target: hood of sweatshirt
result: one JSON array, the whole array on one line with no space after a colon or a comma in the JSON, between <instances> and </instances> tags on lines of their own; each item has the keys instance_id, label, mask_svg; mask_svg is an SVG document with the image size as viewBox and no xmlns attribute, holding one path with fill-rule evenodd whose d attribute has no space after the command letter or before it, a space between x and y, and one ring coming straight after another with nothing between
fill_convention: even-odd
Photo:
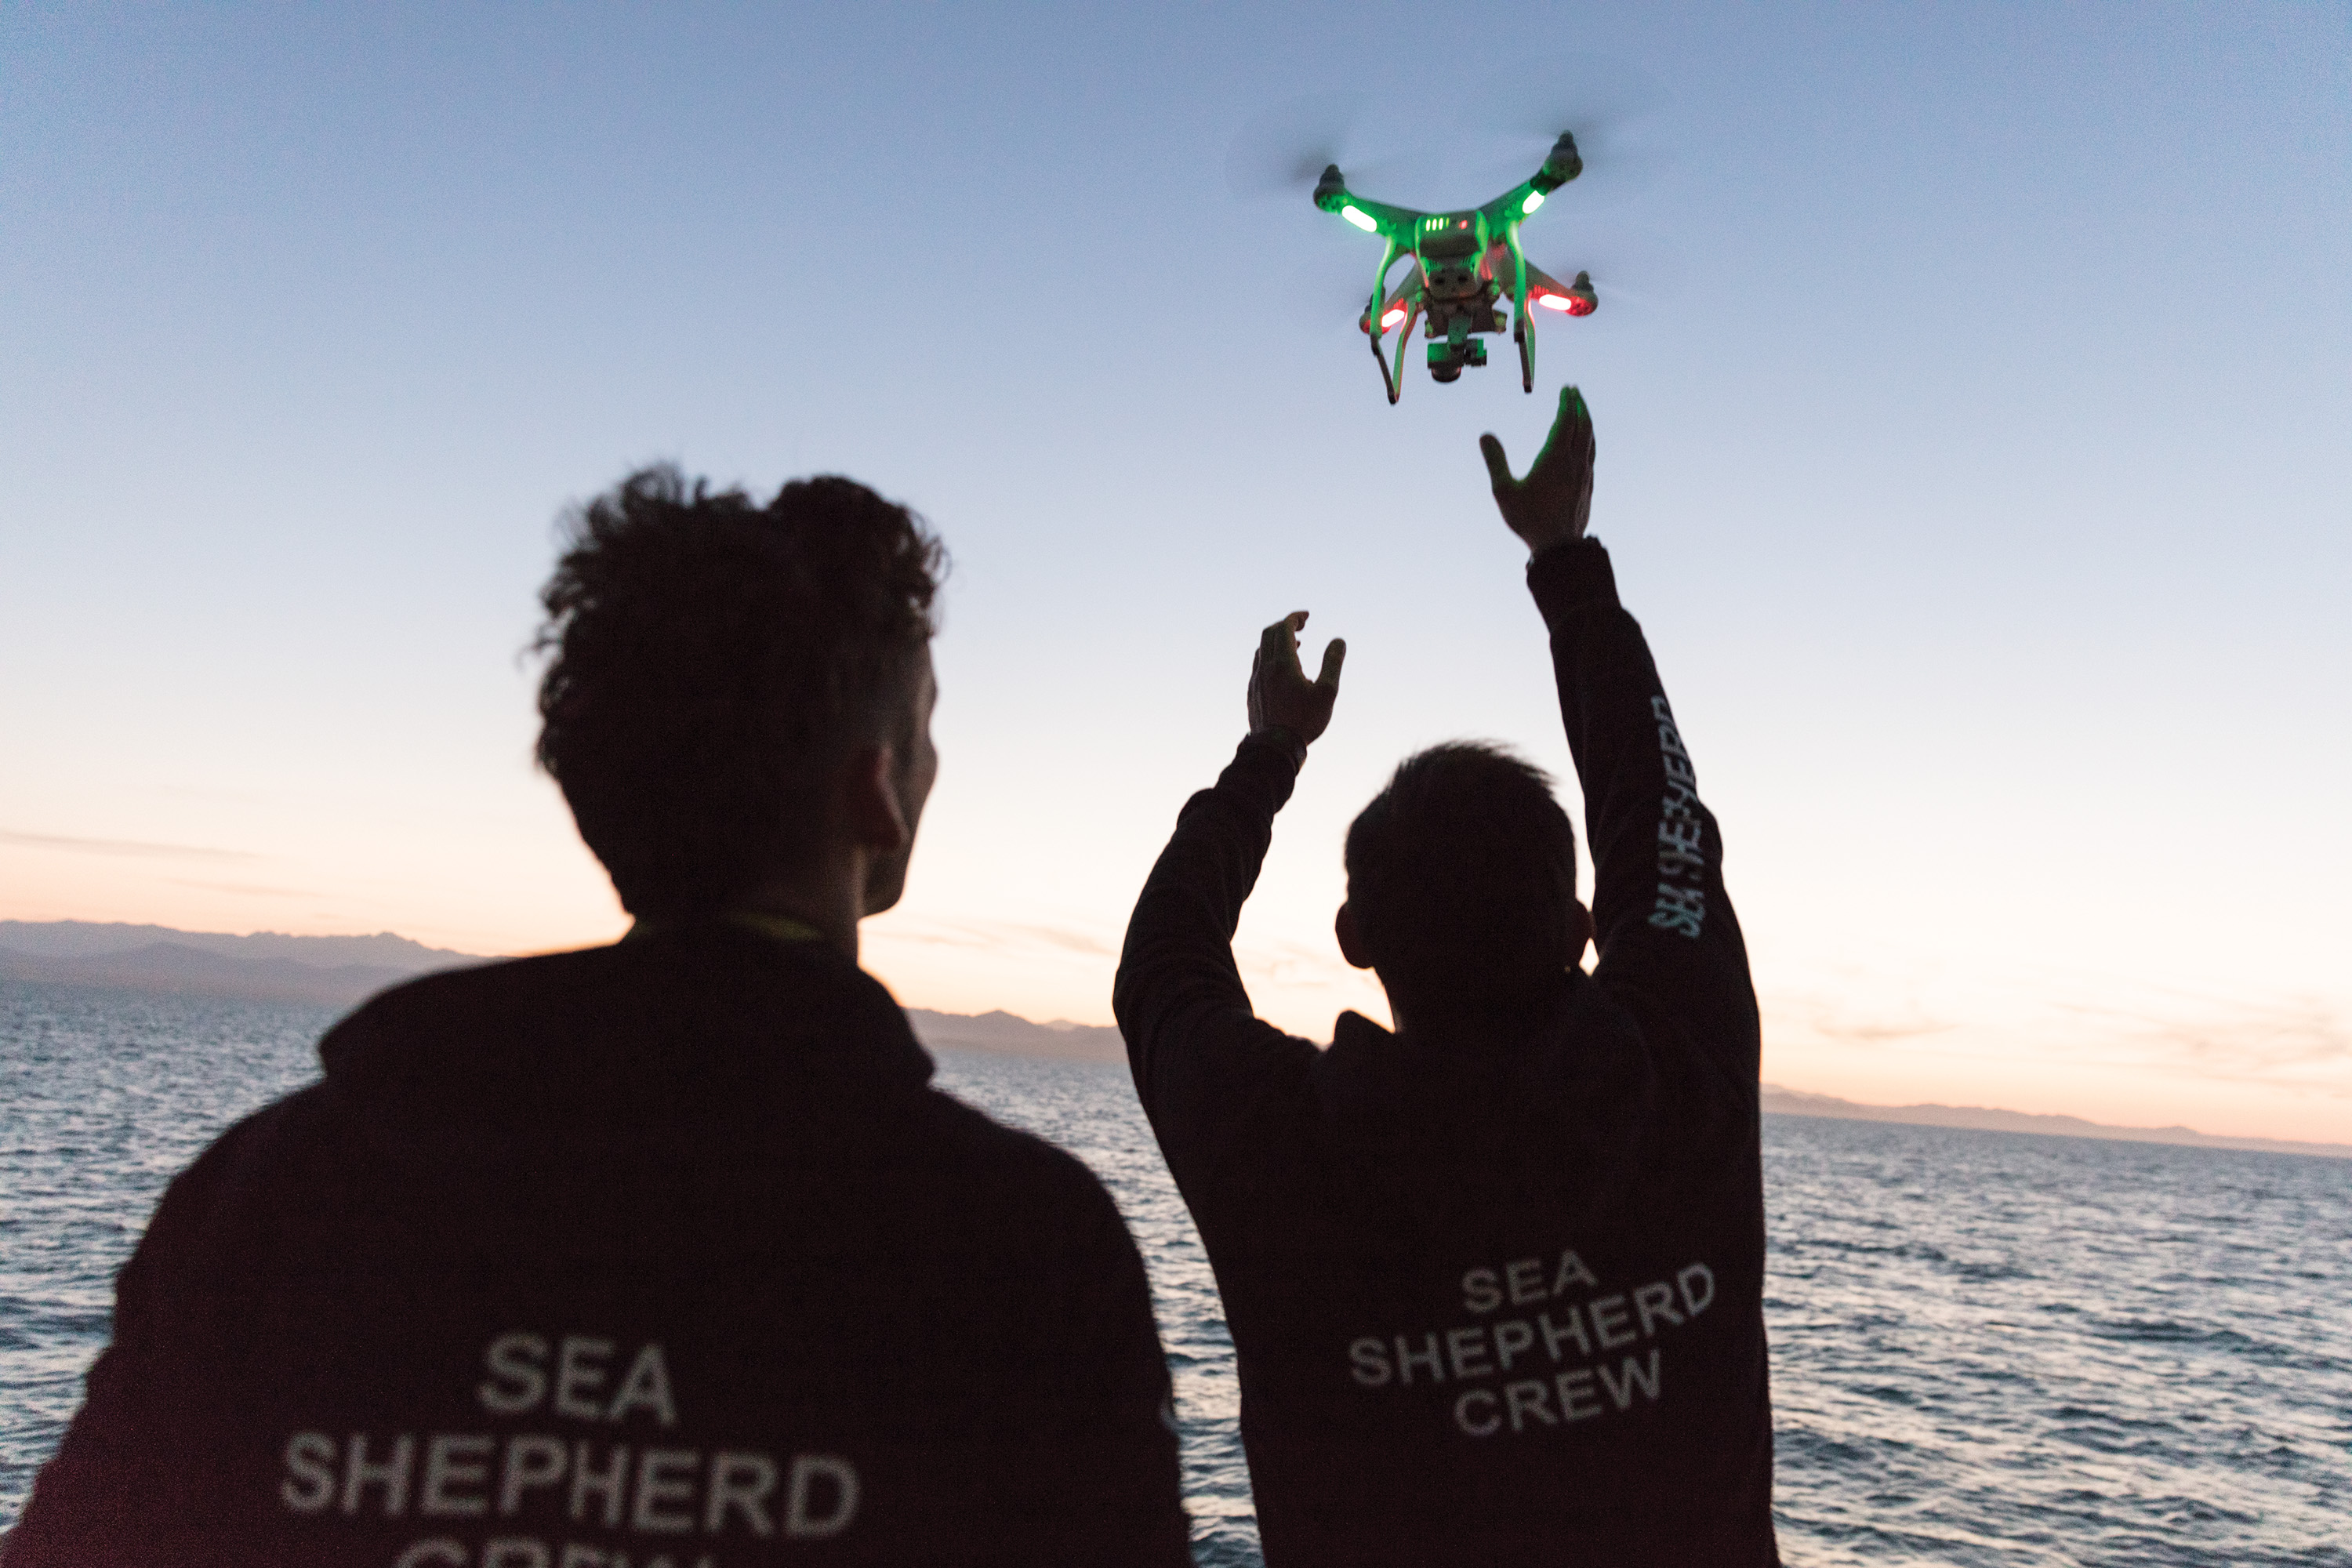
<instances>
[{"instance_id":1,"label":"hood of sweatshirt","mask_svg":"<svg viewBox=\"0 0 2352 1568\"><path fill-rule=\"evenodd\" d=\"M1405 1033L1396 1035L1351 1012L1339 1016L1332 1046L1318 1065L1318 1089L1337 1164L1346 1172L1365 1225L1407 1253L1447 1237L1452 1248L1515 1243L1525 1213L1620 1217L1653 1164L1663 1086L1636 1022L1580 972L1568 972L1539 1001L1493 1016L1468 1014L1410 1019Z\"/></svg>"},{"instance_id":2,"label":"hood of sweatshirt","mask_svg":"<svg viewBox=\"0 0 2352 1568\"><path fill-rule=\"evenodd\" d=\"M784 942L730 925L684 927L614 945L430 975L380 994L330 1032L320 1047L330 1103L356 1122L367 1142L394 1163L437 1169L555 1165L574 1175L685 1161L769 1159L862 1135L879 1107L919 1094L933 1068L888 990L827 943Z\"/></svg>"}]
</instances>

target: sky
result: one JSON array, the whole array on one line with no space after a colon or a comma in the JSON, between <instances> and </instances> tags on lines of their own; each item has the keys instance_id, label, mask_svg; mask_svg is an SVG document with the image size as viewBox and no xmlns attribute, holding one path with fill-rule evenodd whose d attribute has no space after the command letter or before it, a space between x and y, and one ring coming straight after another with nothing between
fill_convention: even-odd
<instances>
[{"instance_id":1,"label":"sky","mask_svg":"<svg viewBox=\"0 0 2352 1568\"><path fill-rule=\"evenodd\" d=\"M611 940L626 921L530 755L535 609L563 509L652 459L763 489L806 472L847 472L923 512L954 555L938 658L941 765L902 907L866 925L865 961L909 1005L1103 1023L1125 915L1181 805L1231 753L1257 628L1293 607L1351 646L1338 712L1283 816L1237 949L1261 1013L1317 1039L1341 1008L1386 1013L1331 938L1345 824L1406 752L1457 735L1509 740L1573 787L1539 622L1486 492L1476 435L1531 458L1563 381L1583 387L1599 429L1593 524L1649 637L1727 845L1727 875L1755 961L1769 1081L1864 1100L1989 1104L2243 1135L2351 1140L2352 427L2352 8L2329 5L1357 5L5 8L0 32L0 919L153 921L194 930L400 933L469 952L522 952ZM1589 170L1527 226L1533 259L1601 290L1591 319L1545 323L1532 398L1503 361L1442 387L1413 368L1391 408L1355 324L1378 248L1307 199L1236 192L1274 131L1324 121L1369 195L1424 207L1481 203L1532 172L1558 128L1582 128Z\"/></svg>"}]
</instances>

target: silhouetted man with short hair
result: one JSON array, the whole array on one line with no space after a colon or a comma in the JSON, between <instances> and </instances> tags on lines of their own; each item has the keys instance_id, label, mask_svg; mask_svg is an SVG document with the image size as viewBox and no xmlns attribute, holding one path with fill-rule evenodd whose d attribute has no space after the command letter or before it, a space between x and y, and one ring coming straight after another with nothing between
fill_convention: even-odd
<instances>
[{"instance_id":1,"label":"silhouetted man with short hair","mask_svg":"<svg viewBox=\"0 0 2352 1568\"><path fill-rule=\"evenodd\" d=\"M1721 879L1721 842L1637 625L1618 605L1607 554L1585 533L1593 448L1589 415L1571 387L1543 455L1519 482L1491 436L1482 442L1504 520L1529 546L1528 584L1546 622L1597 869L1591 914L1576 902L1572 833L1541 772L1492 746L1447 744L1409 758L1349 829L1338 939L1349 962L1376 971L1392 1004L1394 1034L1348 1012L1324 1052L1254 1017L1229 943L1308 744L1328 725L1345 647L1334 642L1310 684L1296 652L1303 611L1266 629L1249 685L1249 734L1214 787L1190 799L1133 914L1115 996L1139 1095L1213 1264L1239 1358L1242 1426L1269 1565L1559 1563L1720 1568L1774 1563L1758 1107L1758 1020L1744 948ZM1600 961L1590 977L1578 965L1597 924Z\"/></svg>"},{"instance_id":2,"label":"silhouetted man with short hair","mask_svg":"<svg viewBox=\"0 0 2352 1568\"><path fill-rule=\"evenodd\" d=\"M324 1080L238 1123L173 1184L119 1284L113 1339L6 1552L7 1568L145 1563L545 1568L793 1563L1177 1563L1189 1561L1165 1370L1139 1258L1106 1192L1078 1163L929 1089L930 1063L887 991L856 966L858 921L897 902L932 775L930 615L941 552L908 511L837 477L792 483L765 506L651 469L589 505L548 588L541 756L637 924L617 945L429 976L374 997L323 1041Z\"/></svg>"}]
</instances>

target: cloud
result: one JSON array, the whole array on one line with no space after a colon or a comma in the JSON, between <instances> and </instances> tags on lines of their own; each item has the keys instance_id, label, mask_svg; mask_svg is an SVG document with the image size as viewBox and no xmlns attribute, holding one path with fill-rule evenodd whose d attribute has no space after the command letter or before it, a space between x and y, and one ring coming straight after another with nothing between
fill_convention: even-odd
<instances>
[{"instance_id":1,"label":"cloud","mask_svg":"<svg viewBox=\"0 0 2352 1568\"><path fill-rule=\"evenodd\" d=\"M1958 1020L1933 1016L1916 997L1890 1005L1874 1007L1818 993L1779 993L1765 999L1763 1010L1774 1029L1791 1026L1819 1038L1860 1045L1883 1045L1951 1032L1960 1026Z\"/></svg>"},{"instance_id":2,"label":"cloud","mask_svg":"<svg viewBox=\"0 0 2352 1568\"><path fill-rule=\"evenodd\" d=\"M1369 972L1360 972L1346 963L1336 952L1289 942L1242 944L1235 948L1236 966L1250 983L1285 988L1352 986L1370 979Z\"/></svg>"},{"instance_id":3,"label":"cloud","mask_svg":"<svg viewBox=\"0 0 2352 1568\"><path fill-rule=\"evenodd\" d=\"M1763 998L1768 1037L1777 1044L1814 1042L1896 1052L1915 1045L1935 1055L2074 1064L2115 1071L2256 1086L2277 1091L2352 1100L2352 1025L2340 998L2299 994L2237 994L2194 991L2118 976L2045 970L2023 975L1930 976L1860 973L1849 987L1772 989Z\"/></svg>"},{"instance_id":4,"label":"cloud","mask_svg":"<svg viewBox=\"0 0 2352 1568\"><path fill-rule=\"evenodd\" d=\"M1110 956L1113 951L1098 940L1081 932L1063 928L1037 925L1017 925L1005 929L1064 949L1101 956Z\"/></svg>"},{"instance_id":5,"label":"cloud","mask_svg":"<svg viewBox=\"0 0 2352 1568\"><path fill-rule=\"evenodd\" d=\"M887 929L873 931L872 937L881 940L997 952L1051 948L1094 957L1114 957L1114 950L1094 936L1072 928L1021 922L932 921L893 922Z\"/></svg>"},{"instance_id":6,"label":"cloud","mask_svg":"<svg viewBox=\"0 0 2352 1568\"><path fill-rule=\"evenodd\" d=\"M132 857L232 861L256 861L266 858L254 852L201 847L29 834L0 829L0 846L59 850L76 853Z\"/></svg>"},{"instance_id":7,"label":"cloud","mask_svg":"<svg viewBox=\"0 0 2352 1568\"><path fill-rule=\"evenodd\" d=\"M1849 1020L1821 1016L1811 1025L1814 1033L1832 1038L1870 1044L1920 1037L1948 1032L1959 1026L1955 1022L1934 1020Z\"/></svg>"},{"instance_id":8,"label":"cloud","mask_svg":"<svg viewBox=\"0 0 2352 1568\"><path fill-rule=\"evenodd\" d=\"M2277 1085L2291 1082L2338 1098L2352 1097L2352 1079L2334 1084L2317 1080L2347 1078L2344 1069L2352 1067L2352 1030L2333 1006L2313 997L2256 1002L2173 994L2177 999L2164 1006L2059 1003L2056 1009L2082 1020L2126 1047L2178 1070L2222 1080Z\"/></svg>"}]
</instances>

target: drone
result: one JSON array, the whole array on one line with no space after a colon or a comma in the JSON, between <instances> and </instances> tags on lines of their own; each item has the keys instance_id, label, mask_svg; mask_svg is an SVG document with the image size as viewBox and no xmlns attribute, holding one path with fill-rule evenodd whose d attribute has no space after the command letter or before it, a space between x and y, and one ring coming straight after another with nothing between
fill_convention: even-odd
<instances>
[{"instance_id":1,"label":"drone","mask_svg":"<svg viewBox=\"0 0 2352 1568\"><path fill-rule=\"evenodd\" d=\"M1599 303L1587 271L1565 286L1528 261L1519 243L1518 228L1559 187L1578 177L1583 166L1571 133L1561 132L1539 170L1528 180L1476 209L1430 214L1364 199L1350 193L1337 164L1327 165L1313 193L1317 206L1385 241L1383 254L1360 327L1368 336L1391 405L1400 400L1404 357L1416 321L1425 318L1429 373L1441 384L1457 380L1464 367L1484 367L1487 350L1478 335L1503 331L1499 301L1507 292L1512 304L1511 334L1518 349L1524 392L1533 392L1535 322L1531 306L1579 317L1591 314ZM1413 261L1393 290L1385 282L1397 259L1409 255ZM1391 328L1400 328L1392 366L1382 342Z\"/></svg>"}]
</instances>

